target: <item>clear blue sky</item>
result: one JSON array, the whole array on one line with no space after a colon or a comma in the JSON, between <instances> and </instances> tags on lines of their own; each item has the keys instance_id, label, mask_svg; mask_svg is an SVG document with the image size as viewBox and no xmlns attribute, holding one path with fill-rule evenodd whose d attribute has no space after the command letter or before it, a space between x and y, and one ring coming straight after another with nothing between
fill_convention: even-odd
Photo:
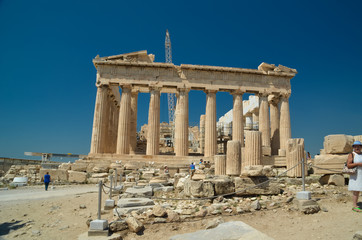
<instances>
[{"instance_id":1,"label":"clear blue sky","mask_svg":"<svg viewBox=\"0 0 362 240\"><path fill-rule=\"evenodd\" d=\"M164 42L166 29L170 30L174 64L193 64L249 68L256 69L261 62L283 65L298 69L299 74L291 80L292 90L290 102L292 138L305 138L306 150L315 155L323 146L324 136L332 134L362 135L361 126L362 114L361 110L362 26L362 1L341 1L331 0L309 1L113 1L98 1L0 0L0 111L0 157L24 158L24 151L89 154L96 89L95 85L96 71L91 61L96 55L107 56L142 50L155 54L157 62L165 62ZM190 123L198 123L200 114L205 112L205 94L201 92L190 92ZM223 116L232 106L232 97L228 94L220 92L217 96L217 117ZM148 106L148 94L139 94L138 127L147 122ZM161 121L167 121L167 99L165 93L161 98Z\"/></svg>"}]
</instances>

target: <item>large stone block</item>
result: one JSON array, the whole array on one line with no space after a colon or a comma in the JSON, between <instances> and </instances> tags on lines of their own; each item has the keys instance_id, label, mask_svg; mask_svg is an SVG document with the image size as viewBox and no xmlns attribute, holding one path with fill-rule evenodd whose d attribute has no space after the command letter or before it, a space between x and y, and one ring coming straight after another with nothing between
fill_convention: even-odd
<instances>
[{"instance_id":1,"label":"large stone block","mask_svg":"<svg viewBox=\"0 0 362 240\"><path fill-rule=\"evenodd\" d=\"M212 183L211 182L195 181L194 181L187 179L184 184L184 192L186 196L199 197L209 197L214 196L214 187Z\"/></svg>"},{"instance_id":2,"label":"large stone block","mask_svg":"<svg viewBox=\"0 0 362 240\"><path fill-rule=\"evenodd\" d=\"M324 155L316 155L314 161L314 173L317 174L331 174L339 172L341 172L344 164L347 160L348 156L348 154L341 155L333 154Z\"/></svg>"},{"instance_id":3,"label":"large stone block","mask_svg":"<svg viewBox=\"0 0 362 240\"><path fill-rule=\"evenodd\" d=\"M280 189L277 183L267 182L269 179L266 177L238 177L234 179L236 195L240 196L251 195L276 195L280 193Z\"/></svg>"},{"instance_id":4,"label":"large stone block","mask_svg":"<svg viewBox=\"0 0 362 240\"><path fill-rule=\"evenodd\" d=\"M73 165L72 163L71 169L72 171L85 172L86 172L87 168L87 164L83 163L74 163Z\"/></svg>"},{"instance_id":5,"label":"large stone block","mask_svg":"<svg viewBox=\"0 0 362 240\"><path fill-rule=\"evenodd\" d=\"M87 173L84 172L72 171L67 172L69 173L69 182L80 183L85 183L87 180Z\"/></svg>"},{"instance_id":6,"label":"large stone block","mask_svg":"<svg viewBox=\"0 0 362 240\"><path fill-rule=\"evenodd\" d=\"M39 170L39 174L42 178L48 171L51 178L51 180L54 181L68 181L68 171L64 169L41 169Z\"/></svg>"},{"instance_id":7,"label":"large stone block","mask_svg":"<svg viewBox=\"0 0 362 240\"><path fill-rule=\"evenodd\" d=\"M348 153L352 151L352 146L354 139L354 137L349 135L339 134L335 134L337 135L329 135L325 137L324 142L324 148L326 153L329 154L339 154Z\"/></svg>"},{"instance_id":8,"label":"large stone block","mask_svg":"<svg viewBox=\"0 0 362 240\"><path fill-rule=\"evenodd\" d=\"M233 181L231 179L227 178L219 178L221 179L216 179L212 180L212 182L214 185L215 195L218 195L231 193L235 191L235 185Z\"/></svg>"}]
</instances>

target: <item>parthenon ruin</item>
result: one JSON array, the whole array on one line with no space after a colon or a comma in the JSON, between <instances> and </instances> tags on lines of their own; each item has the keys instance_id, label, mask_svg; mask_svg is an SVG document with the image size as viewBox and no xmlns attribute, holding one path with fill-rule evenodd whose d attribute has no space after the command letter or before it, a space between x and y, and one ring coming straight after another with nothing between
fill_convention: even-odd
<instances>
[{"instance_id":1,"label":"parthenon ruin","mask_svg":"<svg viewBox=\"0 0 362 240\"><path fill-rule=\"evenodd\" d=\"M289 99L291 92L290 80L297 74L296 70L283 66L263 63L256 69L236 68L182 64L178 66L171 63L164 63L154 62L154 56L146 51L137 52L106 57L94 57L93 62L97 70L97 92L90 152L88 156L89 159L109 159L113 160L126 159L163 159L159 152L160 112L160 93L176 93L177 99L175 115L175 123L174 156L168 157L168 161L193 159L188 150L189 105L188 94L190 90L197 90L206 92L204 151L204 158L211 159L217 154L216 101L216 95L217 91L228 92L233 95L232 140L240 142L240 146L244 149L244 127L242 98L244 93L250 93L258 96L260 102L258 115L259 123L258 129L261 134L262 155L271 161L277 158L285 158L288 138L291 138L291 131L289 107ZM148 116L148 125L146 154L138 157L135 150L137 142L137 105L138 93L150 93Z\"/></svg>"}]
</instances>

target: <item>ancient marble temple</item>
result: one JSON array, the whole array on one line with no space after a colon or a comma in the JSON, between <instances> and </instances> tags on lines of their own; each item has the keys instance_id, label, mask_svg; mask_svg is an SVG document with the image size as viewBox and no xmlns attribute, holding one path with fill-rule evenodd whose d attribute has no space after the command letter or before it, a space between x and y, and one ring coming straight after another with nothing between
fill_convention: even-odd
<instances>
[{"instance_id":1,"label":"ancient marble temple","mask_svg":"<svg viewBox=\"0 0 362 240\"><path fill-rule=\"evenodd\" d=\"M233 116L232 141L240 141L240 147L244 147L244 128L242 96L246 93L251 93L259 96L260 101L259 114L259 122L260 142L263 156L277 155L282 157L286 155L287 141L291 136L289 105L288 99L291 93L291 87L290 80L297 74L296 70L283 66L263 63L259 65L258 69L251 69L196 65L182 64L178 66L171 63L162 63L154 62L154 56L146 51L137 52L106 57L94 57L93 62L97 70L97 78L96 82L97 90L91 145L89 156L94 157L106 156L116 158L127 155L134 155L136 147L137 111L137 101L138 93L150 93L148 116L148 126L146 156L159 156L160 106L160 93L176 93L177 98L175 124L175 156L188 157L188 117L190 104L188 96L190 90L204 91L206 95L205 117L204 122L205 129L203 142L204 152L204 157L212 157L217 154L216 107L216 93L220 91L230 93L233 97Z\"/></svg>"}]
</instances>

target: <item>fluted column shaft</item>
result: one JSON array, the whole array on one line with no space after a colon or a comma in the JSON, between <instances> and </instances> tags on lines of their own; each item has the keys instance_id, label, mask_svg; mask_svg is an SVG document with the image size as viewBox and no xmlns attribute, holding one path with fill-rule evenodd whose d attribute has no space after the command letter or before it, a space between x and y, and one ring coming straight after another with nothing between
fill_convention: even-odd
<instances>
[{"instance_id":1,"label":"fluted column shaft","mask_svg":"<svg viewBox=\"0 0 362 240\"><path fill-rule=\"evenodd\" d=\"M243 114L243 110L242 93L234 93L233 96L233 113L232 132L232 139L235 141L239 141L242 148L244 145L244 131Z\"/></svg>"},{"instance_id":2,"label":"fluted column shaft","mask_svg":"<svg viewBox=\"0 0 362 240\"><path fill-rule=\"evenodd\" d=\"M118 132L117 145L117 149L116 153L119 154L129 154L130 133L131 121L131 87L129 86L122 86L122 91L120 107L119 115Z\"/></svg>"},{"instance_id":3,"label":"fluted column shaft","mask_svg":"<svg viewBox=\"0 0 362 240\"><path fill-rule=\"evenodd\" d=\"M252 120L253 124L252 129L255 130L259 130L259 112L253 112L252 115Z\"/></svg>"},{"instance_id":4,"label":"fluted column shaft","mask_svg":"<svg viewBox=\"0 0 362 240\"><path fill-rule=\"evenodd\" d=\"M245 162L242 162L242 170L243 170L245 166L260 165L261 165L262 148L261 143L261 137L262 135L260 131L246 131L245 134Z\"/></svg>"},{"instance_id":5,"label":"fluted column shaft","mask_svg":"<svg viewBox=\"0 0 362 240\"><path fill-rule=\"evenodd\" d=\"M227 141L227 150L226 169L226 174L228 175L232 175L236 176L240 175L241 171L241 148L240 141L231 140L233 141Z\"/></svg>"},{"instance_id":6,"label":"fluted column shaft","mask_svg":"<svg viewBox=\"0 0 362 240\"><path fill-rule=\"evenodd\" d=\"M280 149L286 150L287 146L287 142L290 137L291 139L291 127L290 118L289 103L289 99L288 101L289 96L284 96L281 98L280 113Z\"/></svg>"},{"instance_id":7,"label":"fluted column shaft","mask_svg":"<svg viewBox=\"0 0 362 240\"><path fill-rule=\"evenodd\" d=\"M268 100L267 95L263 94L260 94L259 97L260 104L259 107L259 130L262 134L262 146L269 147L270 147L270 128L269 111Z\"/></svg>"},{"instance_id":8,"label":"fluted column shaft","mask_svg":"<svg viewBox=\"0 0 362 240\"><path fill-rule=\"evenodd\" d=\"M200 135L199 139L200 145L200 153L204 154L205 140L205 115L201 115L200 118Z\"/></svg>"},{"instance_id":9,"label":"fluted column shaft","mask_svg":"<svg viewBox=\"0 0 362 240\"><path fill-rule=\"evenodd\" d=\"M99 153L103 153L104 149L104 142L107 134L103 126L106 124L108 115L107 117L106 115L107 111L106 106L108 96L108 86L104 85L100 85L102 86L98 86L95 107L93 124L92 135L91 146L90 153L93 154Z\"/></svg>"},{"instance_id":10,"label":"fluted column shaft","mask_svg":"<svg viewBox=\"0 0 362 240\"><path fill-rule=\"evenodd\" d=\"M280 140L279 127L280 121L278 104L279 100L280 99L275 96L271 96L269 101L270 109L270 118L271 138L271 151L272 155L278 155L278 150L280 147Z\"/></svg>"},{"instance_id":11,"label":"fluted column shaft","mask_svg":"<svg viewBox=\"0 0 362 240\"><path fill-rule=\"evenodd\" d=\"M206 157L215 155L217 152L217 140L216 119L216 91L207 91L206 102L206 114L205 123L205 152L204 156Z\"/></svg>"},{"instance_id":12,"label":"fluted column shaft","mask_svg":"<svg viewBox=\"0 0 362 240\"><path fill-rule=\"evenodd\" d=\"M304 157L305 150L304 149L304 139L302 138L298 138L296 139L288 139L287 143L286 158L286 165L287 169L291 169L287 174L288 177L302 177L302 166L300 163ZM307 166L305 163L305 172L307 175ZM299 165L296 168L295 165Z\"/></svg>"},{"instance_id":13,"label":"fluted column shaft","mask_svg":"<svg viewBox=\"0 0 362 240\"><path fill-rule=\"evenodd\" d=\"M214 156L215 166L215 175L226 175L226 155L216 155Z\"/></svg>"},{"instance_id":14,"label":"fluted column shaft","mask_svg":"<svg viewBox=\"0 0 362 240\"><path fill-rule=\"evenodd\" d=\"M175 152L176 156L187 156L188 154L188 93L189 89L179 89L176 95L177 95L177 99L175 117Z\"/></svg>"},{"instance_id":15,"label":"fluted column shaft","mask_svg":"<svg viewBox=\"0 0 362 240\"><path fill-rule=\"evenodd\" d=\"M138 91L132 91L131 94L131 114L130 139L130 154L135 154L137 145L137 109L138 95Z\"/></svg>"},{"instance_id":16,"label":"fluted column shaft","mask_svg":"<svg viewBox=\"0 0 362 240\"><path fill-rule=\"evenodd\" d=\"M150 93L149 114L148 119L148 123L147 140L146 155L157 155L159 154L159 150L160 128L160 89L158 88L151 88Z\"/></svg>"}]
</instances>

